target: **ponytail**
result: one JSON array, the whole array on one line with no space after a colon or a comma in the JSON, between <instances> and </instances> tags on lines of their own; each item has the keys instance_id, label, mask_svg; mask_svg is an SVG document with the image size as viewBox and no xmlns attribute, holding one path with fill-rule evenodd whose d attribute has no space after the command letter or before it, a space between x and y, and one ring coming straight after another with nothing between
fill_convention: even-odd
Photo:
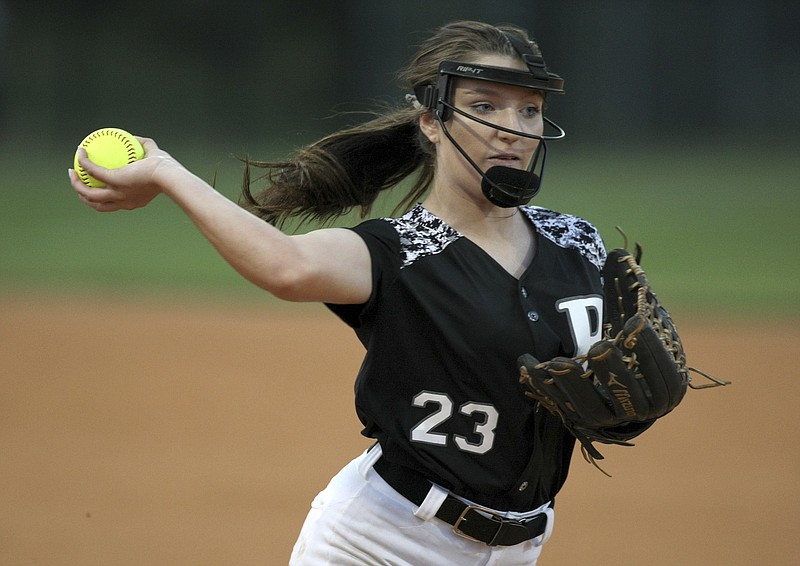
<instances>
[{"instance_id":1,"label":"ponytail","mask_svg":"<svg viewBox=\"0 0 800 566\"><path fill-rule=\"evenodd\" d=\"M332 220L358 206L362 218L368 215L379 193L398 184L417 171L417 178L394 212L411 206L420 199L433 181L435 160L435 150L432 143L419 131L418 119L427 109L418 106L388 112L362 125L332 134L298 152L287 161L275 162L246 161L243 185L243 205L265 220L280 227L291 218L324 222ZM404 88L414 91L419 87L436 84L440 61L461 61L482 54L496 54L519 57L506 33L528 42L526 31L514 26L495 26L475 21L457 21L443 26L419 47L417 54L398 76ZM266 179L266 188L255 194L251 190L251 168L263 168L268 171L261 179Z\"/></svg>"},{"instance_id":2,"label":"ponytail","mask_svg":"<svg viewBox=\"0 0 800 566\"><path fill-rule=\"evenodd\" d=\"M246 160L242 192L245 207L268 222L280 227L292 217L303 221L329 222L358 206L362 218L368 215L379 193L396 185L419 170L417 178L397 208L408 208L421 198L433 179L433 153L418 128L419 111L411 108L397 110L375 118L364 124L336 132L298 151L287 161L271 162ZM254 167L266 169L266 188L254 194L251 190L251 171Z\"/></svg>"}]
</instances>

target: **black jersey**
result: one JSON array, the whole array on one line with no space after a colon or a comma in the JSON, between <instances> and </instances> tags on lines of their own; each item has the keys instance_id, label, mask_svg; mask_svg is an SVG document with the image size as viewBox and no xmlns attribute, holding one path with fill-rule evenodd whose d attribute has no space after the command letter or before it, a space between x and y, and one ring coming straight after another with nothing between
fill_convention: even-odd
<instances>
[{"instance_id":1,"label":"black jersey","mask_svg":"<svg viewBox=\"0 0 800 566\"><path fill-rule=\"evenodd\" d=\"M366 436L380 441L385 459L416 469L435 482L470 500L498 509L526 511L552 500L566 479L574 442L557 417L527 401L519 391L516 359L527 352L542 360L585 352L600 335L602 319L602 288L600 270L605 260L605 248L594 226L580 218L530 206L520 208L537 230L537 253L520 279L515 278L473 242L419 205L400 218L369 220L352 229L364 239L372 259L373 291L364 305L327 305L354 329L367 351L356 381L356 408Z\"/></svg>"}]
</instances>

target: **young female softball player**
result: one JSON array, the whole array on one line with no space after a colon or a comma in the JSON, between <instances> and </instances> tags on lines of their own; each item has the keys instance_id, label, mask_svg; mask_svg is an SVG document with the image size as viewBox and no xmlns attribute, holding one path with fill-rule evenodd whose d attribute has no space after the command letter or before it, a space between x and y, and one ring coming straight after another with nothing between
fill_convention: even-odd
<instances>
[{"instance_id":1,"label":"young female softball player","mask_svg":"<svg viewBox=\"0 0 800 566\"><path fill-rule=\"evenodd\" d=\"M563 80L547 68L537 45L520 28L458 21L442 27L424 43L401 75L409 90L403 106L356 127L337 132L301 150L283 163L248 163L247 180L253 167L269 169L260 190L245 189L245 208L225 198L150 140L142 137L146 158L124 168L106 171L81 154L80 165L109 186L89 189L70 170L71 185L85 204L101 212L143 207L161 193L176 202L221 254L243 276L278 297L291 301L321 301L353 329L367 350L356 380L356 408L366 436L375 439L374 446L347 465L314 500L291 557L292 565L404 564L409 565L534 564L553 527L553 502L567 476L575 439L555 416L521 395L516 360L529 352L540 360L583 353L599 336L602 290L600 272L607 254L595 228L585 220L527 204L540 187L548 140L562 138L565 132L543 116L547 98L563 92ZM358 206L367 212L378 193L408 178L407 208L398 217L367 220L352 228L322 228L303 235L285 235L279 228L291 217L327 220Z\"/></svg>"}]
</instances>

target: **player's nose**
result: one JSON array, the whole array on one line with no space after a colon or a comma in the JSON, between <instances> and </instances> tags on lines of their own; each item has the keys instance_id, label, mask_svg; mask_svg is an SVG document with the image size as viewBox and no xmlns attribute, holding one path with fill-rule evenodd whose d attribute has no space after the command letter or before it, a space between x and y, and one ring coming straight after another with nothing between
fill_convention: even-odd
<instances>
[{"instance_id":1,"label":"player's nose","mask_svg":"<svg viewBox=\"0 0 800 566\"><path fill-rule=\"evenodd\" d=\"M520 138L521 136L518 132L522 131L523 125L519 116L513 109L507 108L497 113L496 118L496 124L505 129L498 129L498 134L501 139L508 140L512 140Z\"/></svg>"}]
</instances>

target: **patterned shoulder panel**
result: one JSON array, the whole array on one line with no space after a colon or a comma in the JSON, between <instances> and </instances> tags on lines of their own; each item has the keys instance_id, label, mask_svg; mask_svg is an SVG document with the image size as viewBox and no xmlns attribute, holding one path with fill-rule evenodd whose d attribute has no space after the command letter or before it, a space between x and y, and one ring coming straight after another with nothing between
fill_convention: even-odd
<instances>
[{"instance_id":1,"label":"patterned shoulder panel","mask_svg":"<svg viewBox=\"0 0 800 566\"><path fill-rule=\"evenodd\" d=\"M541 234L562 248L575 249L596 266L601 271L606 261L606 251L601 238L596 228L589 222L581 218L535 206L524 206L522 208Z\"/></svg>"},{"instance_id":2,"label":"patterned shoulder panel","mask_svg":"<svg viewBox=\"0 0 800 566\"><path fill-rule=\"evenodd\" d=\"M421 258L442 252L448 245L462 236L447 224L418 204L403 216L398 218L385 218L393 226L398 234L402 259L401 269L410 265Z\"/></svg>"}]
</instances>

